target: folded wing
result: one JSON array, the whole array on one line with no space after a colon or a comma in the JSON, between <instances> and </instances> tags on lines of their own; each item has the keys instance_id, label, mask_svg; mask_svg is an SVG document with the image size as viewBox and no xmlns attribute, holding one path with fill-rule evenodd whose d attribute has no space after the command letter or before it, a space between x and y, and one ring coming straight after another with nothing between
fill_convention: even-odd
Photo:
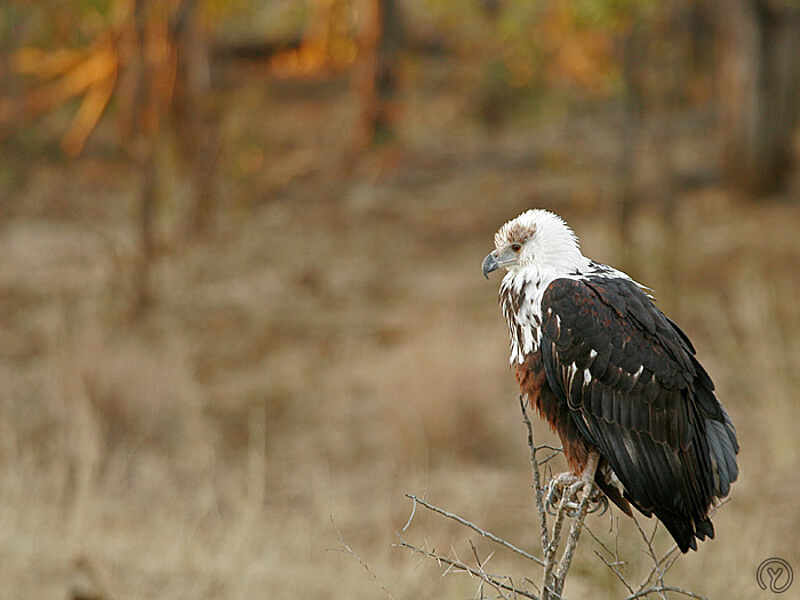
<instances>
[{"instance_id":1,"label":"folded wing","mask_svg":"<svg viewBox=\"0 0 800 600\"><path fill-rule=\"evenodd\" d=\"M707 512L715 498L725 497L738 473L736 462L738 445L731 420L715 396L713 383L694 355L694 349L685 334L660 311L636 283L627 278L591 277L584 279L558 279L552 282L542 297L541 349L548 383L555 394L567 404L579 432L601 452L625 490L625 497L644 515L654 514L662 521L684 552L696 548L695 538L702 540L715 534Z\"/></svg>"}]
</instances>

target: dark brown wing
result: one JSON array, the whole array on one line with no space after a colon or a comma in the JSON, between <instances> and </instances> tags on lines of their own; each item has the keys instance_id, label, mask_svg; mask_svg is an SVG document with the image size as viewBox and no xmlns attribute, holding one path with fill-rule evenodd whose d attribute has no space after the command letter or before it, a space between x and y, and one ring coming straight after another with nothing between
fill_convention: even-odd
<instances>
[{"instance_id":1,"label":"dark brown wing","mask_svg":"<svg viewBox=\"0 0 800 600\"><path fill-rule=\"evenodd\" d=\"M568 406L579 431L600 451L625 489L625 497L645 515L655 514L669 530L683 552L696 548L695 538L713 537L714 529L707 515L714 498L726 496L738 472L735 458L739 448L731 420L715 396L713 383L695 357L693 347L683 332L663 315L637 284L626 278L592 277L585 279L557 279L546 289L542 302L542 357L550 387Z\"/></svg>"}]
</instances>

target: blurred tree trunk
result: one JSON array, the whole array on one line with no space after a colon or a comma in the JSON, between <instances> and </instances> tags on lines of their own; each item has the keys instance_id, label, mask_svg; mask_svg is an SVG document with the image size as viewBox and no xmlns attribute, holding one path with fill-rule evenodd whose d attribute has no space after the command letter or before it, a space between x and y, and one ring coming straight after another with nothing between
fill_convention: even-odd
<instances>
[{"instance_id":1,"label":"blurred tree trunk","mask_svg":"<svg viewBox=\"0 0 800 600\"><path fill-rule=\"evenodd\" d=\"M132 160L139 172L140 180L139 229L140 255L135 276L136 295L133 308L134 314L138 315L145 311L151 300L150 277L151 266L154 255L154 224L156 193L156 144L158 132L158 111L153 92L153 73L148 60L147 45L147 0L135 0L133 11L134 29L134 39L133 68L135 72L132 108L132 125L134 129L133 138L129 147Z\"/></svg>"},{"instance_id":2,"label":"blurred tree trunk","mask_svg":"<svg viewBox=\"0 0 800 600\"><path fill-rule=\"evenodd\" d=\"M784 2L764 0L726 0L718 5L720 31L720 101L724 175L731 183L757 196L779 192L786 182L791 160L791 140L798 113L798 55L800 51L800 6L790 0Z\"/></svg>"},{"instance_id":3,"label":"blurred tree trunk","mask_svg":"<svg viewBox=\"0 0 800 600\"><path fill-rule=\"evenodd\" d=\"M479 0L479 7L485 16L490 20L495 21L499 17L502 12L503 4L502 0Z\"/></svg>"},{"instance_id":4,"label":"blurred tree trunk","mask_svg":"<svg viewBox=\"0 0 800 600\"><path fill-rule=\"evenodd\" d=\"M641 143L642 131L642 111L644 99L642 81L642 58L643 48L642 37L643 33L641 19L634 17L629 29L621 41L620 48L624 86L623 113L623 124L621 130L621 157L619 177L621 191L617 210L620 245L620 262L624 267L631 268L634 255L632 235L632 221L637 201L636 178L636 167L637 149Z\"/></svg>"},{"instance_id":5,"label":"blurred tree trunk","mask_svg":"<svg viewBox=\"0 0 800 600\"><path fill-rule=\"evenodd\" d=\"M357 150L374 144L390 140L396 135L396 109L394 105L397 83L398 56L403 42L403 28L396 0L363 0L365 20L361 37L360 51L362 56L356 75L356 83L361 101L361 116L357 134L356 144Z\"/></svg>"},{"instance_id":6,"label":"blurred tree trunk","mask_svg":"<svg viewBox=\"0 0 800 600\"><path fill-rule=\"evenodd\" d=\"M196 0L181 0L170 24L170 36L176 55L176 81L171 106L181 150L190 171L193 199L188 225L189 233L194 235L207 233L213 224L215 209L215 179L216 165L219 154L219 144L217 132L213 119L209 118L209 90L210 86L209 45L198 24Z\"/></svg>"},{"instance_id":7,"label":"blurred tree trunk","mask_svg":"<svg viewBox=\"0 0 800 600\"><path fill-rule=\"evenodd\" d=\"M30 161L20 159L25 153L20 143L20 125L23 121L22 110L24 104L18 78L11 76L13 69L12 54L19 44L20 25L23 21L23 8L11 2L4 10L5 23L0 23L0 176L8 179L0 182L0 229L6 224L14 213L13 191L21 189L29 178Z\"/></svg>"}]
</instances>

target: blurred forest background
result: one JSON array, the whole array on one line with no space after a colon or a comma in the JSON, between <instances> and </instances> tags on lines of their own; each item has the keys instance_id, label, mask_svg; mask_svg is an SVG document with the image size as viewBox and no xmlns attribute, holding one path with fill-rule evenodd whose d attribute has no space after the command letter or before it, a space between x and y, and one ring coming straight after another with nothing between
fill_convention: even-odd
<instances>
[{"instance_id":1,"label":"blurred forest background","mask_svg":"<svg viewBox=\"0 0 800 600\"><path fill-rule=\"evenodd\" d=\"M799 145L800 5L790 0L8 0L0 6L0 592L2 598L376 598L384 592L340 546L336 526L396 598L467 598L477 585L389 547L411 511L403 492L418 493L530 548L537 544L527 448L507 356L506 330L496 303L498 281L484 282L479 267L499 224L532 206L556 210L576 229L587 255L620 266L654 289L662 308L689 332L739 430L741 474L730 501L715 518L718 536L673 569L674 582L714 598L757 598L755 568L765 558L778 555L800 569L800 512L800 403L800 206ZM624 597L625 591L593 554L597 542L584 538L565 594L571 598ZM467 533L419 513L404 536L468 554ZM596 535L618 540L632 573L647 561L631 523L590 516ZM498 554L491 568L521 577L528 567Z\"/></svg>"}]
</instances>

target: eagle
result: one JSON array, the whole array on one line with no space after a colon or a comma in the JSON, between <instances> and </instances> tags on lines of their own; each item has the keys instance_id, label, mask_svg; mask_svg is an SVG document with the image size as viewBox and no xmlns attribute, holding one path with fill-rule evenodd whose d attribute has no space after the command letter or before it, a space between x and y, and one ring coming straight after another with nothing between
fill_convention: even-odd
<instances>
[{"instance_id":1,"label":"eagle","mask_svg":"<svg viewBox=\"0 0 800 600\"><path fill-rule=\"evenodd\" d=\"M560 438L572 480L592 481L621 510L633 517L631 506L647 517L654 515L662 522L683 553L697 549L697 541L715 537L709 511L716 501L727 496L738 474L736 459L739 447L734 426L727 411L715 396L713 381L695 356L695 348L685 333L656 306L649 290L621 271L583 256L576 235L558 215L535 208L504 224L494 236L495 249L481 263L484 276L502 267L507 270L500 286L499 301L510 335L510 362L523 395Z\"/></svg>"}]
</instances>

